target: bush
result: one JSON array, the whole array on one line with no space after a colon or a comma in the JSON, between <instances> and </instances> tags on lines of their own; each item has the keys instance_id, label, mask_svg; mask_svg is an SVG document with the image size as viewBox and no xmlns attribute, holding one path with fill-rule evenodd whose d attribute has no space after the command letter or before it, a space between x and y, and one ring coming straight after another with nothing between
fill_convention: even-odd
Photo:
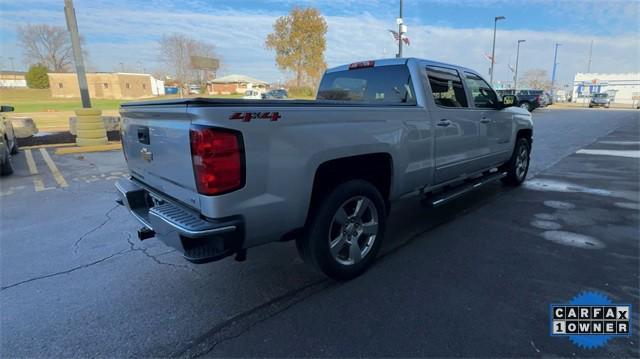
<instances>
[{"instance_id":1,"label":"bush","mask_svg":"<svg viewBox=\"0 0 640 359\"><path fill-rule=\"evenodd\" d=\"M293 98L311 98L315 97L316 92L315 88L308 86L303 86L297 87L293 86L295 87L289 87L288 92L288 97Z\"/></svg>"},{"instance_id":2,"label":"bush","mask_svg":"<svg viewBox=\"0 0 640 359\"><path fill-rule=\"evenodd\" d=\"M30 88L40 89L49 88L49 80L47 74L49 69L45 66L40 64L31 65L26 75L27 86Z\"/></svg>"}]
</instances>

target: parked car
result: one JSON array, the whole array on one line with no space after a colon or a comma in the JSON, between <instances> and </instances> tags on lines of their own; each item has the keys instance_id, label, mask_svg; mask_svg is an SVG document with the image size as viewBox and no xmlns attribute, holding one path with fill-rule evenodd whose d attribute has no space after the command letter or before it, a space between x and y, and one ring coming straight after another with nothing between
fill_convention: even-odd
<instances>
[{"instance_id":1,"label":"parked car","mask_svg":"<svg viewBox=\"0 0 640 359\"><path fill-rule=\"evenodd\" d=\"M126 103L122 105L123 146L131 178L116 182L120 204L125 205L142 224L137 236L142 240L155 236L184 254L187 260L197 263L213 261L235 254L237 260L246 260L246 249L271 242L294 240L303 259L334 279L350 279L360 274L372 264L383 240L387 215L393 202L411 195L423 194L427 204L437 207L497 179L515 187L524 181L528 170L533 133L533 125L530 113L516 106L516 96L504 95L502 101L479 72L459 66L412 58L366 61L337 67L324 72L315 101L285 101L225 99L182 99Z\"/></svg>"},{"instance_id":2,"label":"parked car","mask_svg":"<svg viewBox=\"0 0 640 359\"><path fill-rule=\"evenodd\" d=\"M254 89L250 89L250 90L245 91L243 98L244 99L262 99L263 94L259 91Z\"/></svg>"},{"instance_id":3,"label":"parked car","mask_svg":"<svg viewBox=\"0 0 640 359\"><path fill-rule=\"evenodd\" d=\"M610 106L610 99L607 93L597 93L592 95L590 100L589 107L589 108L598 107L602 107L609 108Z\"/></svg>"},{"instance_id":4,"label":"parked car","mask_svg":"<svg viewBox=\"0 0 640 359\"><path fill-rule=\"evenodd\" d=\"M267 92L263 94L262 98L264 99L273 100L279 100L286 99L288 98L288 94L286 90L284 89L275 89Z\"/></svg>"},{"instance_id":5,"label":"parked car","mask_svg":"<svg viewBox=\"0 0 640 359\"><path fill-rule=\"evenodd\" d=\"M542 97L543 91L541 90L520 90L516 91L512 89L503 89L496 91L501 95L516 95L517 101L518 106L530 112L531 112L543 105L543 101Z\"/></svg>"},{"instance_id":6,"label":"parked car","mask_svg":"<svg viewBox=\"0 0 640 359\"><path fill-rule=\"evenodd\" d=\"M8 175L13 173L13 165L11 160L11 156L17 154L19 149L18 148L17 140L11 121L3 115L4 113L13 112L14 108L11 106L3 106L0 107L0 175Z\"/></svg>"},{"instance_id":7,"label":"parked car","mask_svg":"<svg viewBox=\"0 0 640 359\"><path fill-rule=\"evenodd\" d=\"M190 84L192 85L188 85L188 88L189 94L200 94L201 90L201 86L196 84Z\"/></svg>"}]
</instances>

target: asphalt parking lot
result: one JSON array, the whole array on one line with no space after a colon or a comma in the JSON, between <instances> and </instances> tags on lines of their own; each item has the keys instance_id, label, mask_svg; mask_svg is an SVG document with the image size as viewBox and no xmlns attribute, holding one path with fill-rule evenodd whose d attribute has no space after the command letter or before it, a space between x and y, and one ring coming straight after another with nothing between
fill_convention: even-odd
<instances>
[{"instance_id":1,"label":"asphalt parking lot","mask_svg":"<svg viewBox=\"0 0 640 359\"><path fill-rule=\"evenodd\" d=\"M203 265L192 265L155 239L139 242L136 238L137 223L115 201L114 181L127 173L121 152L57 156L51 148L24 150L14 158L16 174L0 181L2 235L0 241L1 357L136 356L510 356L592 356L639 357L638 321L640 266L640 167L636 152L640 151L639 111L593 109L545 109L534 112L535 133L530 178L522 188L506 189L497 183L438 209L423 208L417 199L402 200L392 208L382 256L367 274L342 284L326 279L302 263L292 242L277 243L250 250L247 262L239 263L230 259ZM568 339L549 337L548 304L567 301L583 290L601 291L615 301L634 305L633 337L613 339L602 349L587 350L576 347Z\"/></svg>"}]
</instances>

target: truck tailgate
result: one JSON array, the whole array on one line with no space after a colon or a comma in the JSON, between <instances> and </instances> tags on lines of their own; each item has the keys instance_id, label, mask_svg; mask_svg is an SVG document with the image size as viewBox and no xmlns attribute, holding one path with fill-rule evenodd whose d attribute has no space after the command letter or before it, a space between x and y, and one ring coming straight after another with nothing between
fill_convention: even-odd
<instances>
[{"instance_id":1,"label":"truck tailgate","mask_svg":"<svg viewBox=\"0 0 640 359\"><path fill-rule=\"evenodd\" d=\"M186 112L186 106L152 106L148 107L123 107L121 111L122 121L122 143L129 170L133 178L145 185L167 196L174 198L195 209L200 209L199 199L196 187L191 154L189 129L191 124L191 118Z\"/></svg>"}]
</instances>

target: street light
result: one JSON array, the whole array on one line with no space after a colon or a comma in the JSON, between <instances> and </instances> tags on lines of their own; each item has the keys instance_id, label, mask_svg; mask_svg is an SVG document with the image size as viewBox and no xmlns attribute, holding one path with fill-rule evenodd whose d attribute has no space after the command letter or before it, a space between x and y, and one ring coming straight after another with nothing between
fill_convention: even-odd
<instances>
[{"instance_id":1,"label":"street light","mask_svg":"<svg viewBox=\"0 0 640 359\"><path fill-rule=\"evenodd\" d=\"M556 42L555 47L554 56L554 60L552 74L551 88L552 100L555 96L555 81L556 75L557 61L557 57L558 47L563 45Z\"/></svg>"},{"instance_id":2,"label":"street light","mask_svg":"<svg viewBox=\"0 0 640 359\"><path fill-rule=\"evenodd\" d=\"M496 37L497 21L500 20L504 20L507 18L503 16L498 16L494 18L494 26L493 41L492 50L491 65L490 82L492 86L493 84L494 67L495 59L495 43Z\"/></svg>"},{"instance_id":3,"label":"street light","mask_svg":"<svg viewBox=\"0 0 640 359\"><path fill-rule=\"evenodd\" d=\"M526 41L527 40L518 40L517 43L517 52L515 68L514 81L514 95L516 91L517 93L517 80L518 72L519 54L520 44Z\"/></svg>"},{"instance_id":4,"label":"street light","mask_svg":"<svg viewBox=\"0 0 640 359\"><path fill-rule=\"evenodd\" d=\"M399 17L397 18L398 30L398 52L396 57L401 59L402 55L402 45L403 33L405 33L407 28L403 20L403 0L400 0L400 2Z\"/></svg>"}]
</instances>

